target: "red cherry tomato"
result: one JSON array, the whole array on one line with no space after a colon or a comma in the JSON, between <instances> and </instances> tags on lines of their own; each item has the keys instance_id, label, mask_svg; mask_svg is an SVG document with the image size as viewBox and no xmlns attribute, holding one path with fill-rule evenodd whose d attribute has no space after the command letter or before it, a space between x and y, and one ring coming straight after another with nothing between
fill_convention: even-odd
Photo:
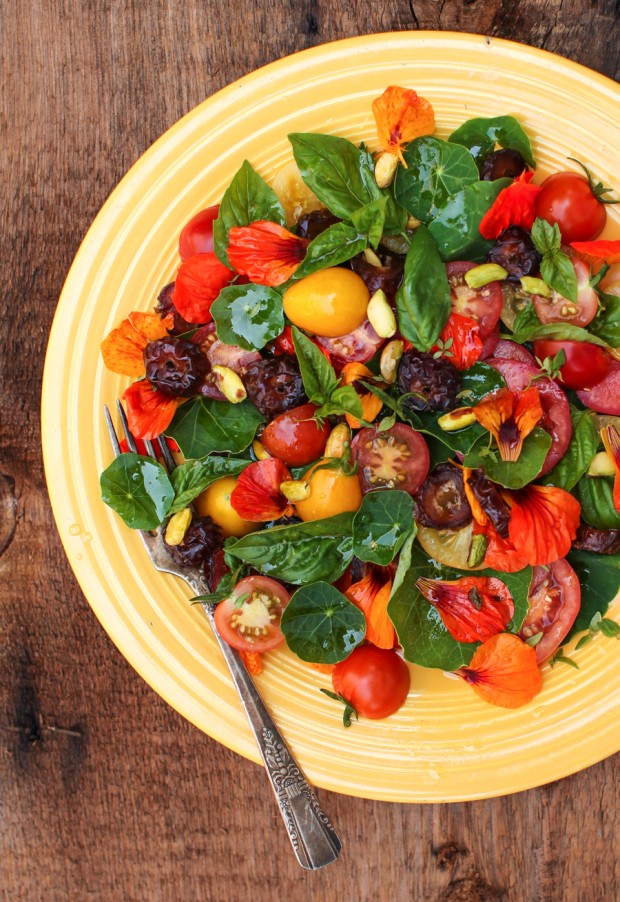
<instances>
[{"instance_id":1,"label":"red cherry tomato","mask_svg":"<svg viewBox=\"0 0 620 902\"><path fill-rule=\"evenodd\" d=\"M466 261L454 261L446 265L446 270L450 286L451 304L452 310L465 316L471 317L478 321L480 330L480 337L484 339L491 335L499 321L503 303L503 296L501 284L495 281L479 289L470 288L465 281L464 277L465 273L477 265Z\"/></svg>"},{"instance_id":2,"label":"red cherry tomato","mask_svg":"<svg viewBox=\"0 0 620 902\"><path fill-rule=\"evenodd\" d=\"M410 687L410 671L404 660L393 650L380 649L370 644L366 644L356 648L346 659L336 665L332 674L333 689L355 708L359 715L372 719L379 719L387 717L399 709L405 701Z\"/></svg>"},{"instance_id":3,"label":"red cherry tomato","mask_svg":"<svg viewBox=\"0 0 620 902\"><path fill-rule=\"evenodd\" d=\"M569 403L563 391L555 381L545 378L538 378L534 384L538 390L544 415L541 425L552 436L552 442L540 475L548 473L566 451L572 434ZM504 378L509 389L520 392L529 386L533 377L539 374L538 366L518 360L498 358L490 358L486 362L495 368Z\"/></svg>"},{"instance_id":4,"label":"red cherry tomato","mask_svg":"<svg viewBox=\"0 0 620 902\"><path fill-rule=\"evenodd\" d=\"M317 409L316 405L309 403L287 411L274 418L263 431L260 440L269 454L292 466L302 466L322 457L331 429L326 421L320 426L313 417Z\"/></svg>"},{"instance_id":5,"label":"red cherry tomato","mask_svg":"<svg viewBox=\"0 0 620 902\"><path fill-rule=\"evenodd\" d=\"M218 217L219 205L214 205L199 212L185 225L180 234L179 241L179 254L183 262L196 254L213 252L213 222Z\"/></svg>"},{"instance_id":6,"label":"red cherry tomato","mask_svg":"<svg viewBox=\"0 0 620 902\"><path fill-rule=\"evenodd\" d=\"M499 323L488 336L483 341L480 357L480 360L485 360L497 353L496 352L497 346L500 340L500 334Z\"/></svg>"},{"instance_id":7,"label":"red cherry tomato","mask_svg":"<svg viewBox=\"0 0 620 902\"><path fill-rule=\"evenodd\" d=\"M565 559L560 559L545 567L534 567L529 593L530 607L519 634L521 638L525 640L542 632L543 637L536 646L536 655L538 663L542 663L552 655L565 638L572 626L580 609L581 599L581 590L579 580L574 570Z\"/></svg>"},{"instance_id":8,"label":"red cherry tomato","mask_svg":"<svg viewBox=\"0 0 620 902\"><path fill-rule=\"evenodd\" d=\"M543 183L535 201L536 216L545 220L551 224L558 224L564 243L593 240L602 232L606 222L606 213L605 206L593 192L586 177L576 172L560 172L549 176Z\"/></svg>"},{"instance_id":9,"label":"red cherry tomato","mask_svg":"<svg viewBox=\"0 0 620 902\"><path fill-rule=\"evenodd\" d=\"M280 645L285 640L280 628L282 612L290 600L290 594L277 582L270 578L258 575L244 578L234 588L232 596L220 602L215 609L215 622L221 636L232 647L245 652L266 652ZM245 597L241 603L235 604L235 600Z\"/></svg>"},{"instance_id":10,"label":"red cherry tomato","mask_svg":"<svg viewBox=\"0 0 620 902\"><path fill-rule=\"evenodd\" d=\"M333 365L339 368L350 362L368 363L386 340L379 337L367 319L351 333L335 338L316 336L316 343L328 352Z\"/></svg>"},{"instance_id":11,"label":"red cherry tomato","mask_svg":"<svg viewBox=\"0 0 620 902\"><path fill-rule=\"evenodd\" d=\"M576 304L570 301L554 290L549 298L538 295L532 295L532 301L536 312L541 322L545 324L552 323L568 323L582 327L588 325L594 318L598 310L598 299L595 291L590 285L590 269L582 260L572 260L577 279L578 292Z\"/></svg>"},{"instance_id":12,"label":"red cherry tomato","mask_svg":"<svg viewBox=\"0 0 620 902\"><path fill-rule=\"evenodd\" d=\"M560 351L564 351L566 361L560 371L563 386L571 389L578 390L592 387L602 380L608 372L612 358L600 347L586 342L571 341L537 340L533 346L535 355L540 361L548 357L554 358Z\"/></svg>"},{"instance_id":13,"label":"red cherry tomato","mask_svg":"<svg viewBox=\"0 0 620 902\"><path fill-rule=\"evenodd\" d=\"M612 358L607 375L600 382L590 389L578 391L579 400L587 407L600 413L620 416L620 362Z\"/></svg>"},{"instance_id":14,"label":"red cherry tomato","mask_svg":"<svg viewBox=\"0 0 620 902\"><path fill-rule=\"evenodd\" d=\"M397 423L388 430L379 432L377 428L362 428L350 446L359 466L358 474L364 493L383 488L396 488L412 494L416 492L426 477L429 469L430 461L429 452L424 438L409 426L405 424Z\"/></svg>"}]
</instances>

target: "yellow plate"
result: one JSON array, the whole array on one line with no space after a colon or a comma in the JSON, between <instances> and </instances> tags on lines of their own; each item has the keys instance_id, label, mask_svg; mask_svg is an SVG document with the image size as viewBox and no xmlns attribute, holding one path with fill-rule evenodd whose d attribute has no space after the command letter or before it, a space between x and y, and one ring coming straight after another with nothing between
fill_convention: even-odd
<instances>
[{"instance_id":1,"label":"yellow plate","mask_svg":"<svg viewBox=\"0 0 620 902\"><path fill-rule=\"evenodd\" d=\"M106 202L81 246L65 284L52 329L43 386L43 444L48 485L58 528L72 567L96 615L123 654L158 693L201 730L248 758L260 760L233 688L202 612L188 603L189 592L176 579L154 572L137 537L99 499L99 473L112 459L101 413L104 402L112 402L129 382L105 371L97 351L102 337L133 309L150 310L161 287L175 276L179 230L194 212L219 200L236 169L246 158L268 179L291 157L285 135L294 131L320 131L377 144L370 104L390 83L413 87L435 106L439 134L445 136L469 117L515 114L533 138L535 155L546 171L567 168L566 156L579 156L605 184L620 186L620 90L612 81L557 56L484 36L414 32L361 37L311 49L267 66L220 91L176 124L143 155ZM617 702L620 692L620 643L598 637L576 655L580 671L564 665L545 669L543 691L529 706L510 712L485 704L463 683L414 666L411 694L404 708L387 721L361 722L344 731L339 706L318 691L329 682L283 650L269 656L264 674L258 680L262 694L309 778L319 786L346 794L405 802L438 802L488 797L533 787L579 770L620 749ZM613 206L606 237L619 232L620 212Z\"/></svg>"}]
</instances>

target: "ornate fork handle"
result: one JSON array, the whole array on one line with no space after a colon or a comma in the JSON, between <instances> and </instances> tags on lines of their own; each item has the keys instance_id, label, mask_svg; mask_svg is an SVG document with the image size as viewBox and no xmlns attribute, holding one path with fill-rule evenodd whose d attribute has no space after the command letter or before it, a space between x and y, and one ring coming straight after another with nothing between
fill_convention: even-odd
<instances>
[{"instance_id":1,"label":"ornate fork handle","mask_svg":"<svg viewBox=\"0 0 620 902\"><path fill-rule=\"evenodd\" d=\"M202 604L230 671L252 729L295 853L302 867L314 870L325 866L338 858L341 848L341 841L277 728L255 686L238 652L230 647L220 636L215 626L213 604ZM198 595L205 590L203 586L192 585Z\"/></svg>"}]
</instances>

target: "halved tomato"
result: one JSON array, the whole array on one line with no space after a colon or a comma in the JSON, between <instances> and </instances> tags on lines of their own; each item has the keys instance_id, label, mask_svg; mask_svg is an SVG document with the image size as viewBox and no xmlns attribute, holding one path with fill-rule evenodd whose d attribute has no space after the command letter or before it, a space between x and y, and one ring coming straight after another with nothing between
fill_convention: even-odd
<instances>
[{"instance_id":1,"label":"halved tomato","mask_svg":"<svg viewBox=\"0 0 620 902\"><path fill-rule=\"evenodd\" d=\"M532 300L536 313L543 324L557 323L567 323L583 327L589 324L594 318L598 310L598 299L595 291L590 284L590 268L586 263L580 260L571 261L577 277L578 294L576 304L569 300L554 290L549 298L538 295L533 295Z\"/></svg>"},{"instance_id":2,"label":"halved tomato","mask_svg":"<svg viewBox=\"0 0 620 902\"><path fill-rule=\"evenodd\" d=\"M560 370L562 385L570 389L579 390L592 387L603 380L609 369L612 358L601 348L588 342L549 340L536 340L533 345L535 354L540 361L549 357L554 358L560 351L564 351L565 361Z\"/></svg>"},{"instance_id":3,"label":"halved tomato","mask_svg":"<svg viewBox=\"0 0 620 902\"><path fill-rule=\"evenodd\" d=\"M405 424L398 423L387 430L381 431L377 428L363 428L355 437L351 445L352 452L359 465L358 475L364 493L383 488L396 488L412 494L416 492L426 477L430 463L429 452L424 438L409 426Z\"/></svg>"},{"instance_id":4,"label":"halved tomato","mask_svg":"<svg viewBox=\"0 0 620 902\"><path fill-rule=\"evenodd\" d=\"M593 387L577 392L580 401L587 407L600 413L620 416L620 362L612 359L606 376Z\"/></svg>"},{"instance_id":5,"label":"halved tomato","mask_svg":"<svg viewBox=\"0 0 620 902\"><path fill-rule=\"evenodd\" d=\"M316 336L316 342L329 353L332 364L338 368L350 362L368 363L386 340L379 337L367 319L362 324L353 331L345 335L334 338Z\"/></svg>"},{"instance_id":6,"label":"halved tomato","mask_svg":"<svg viewBox=\"0 0 620 902\"><path fill-rule=\"evenodd\" d=\"M465 273L477 265L467 261L455 261L446 264L446 271L450 286L450 297L452 310L465 316L471 317L478 321L480 330L480 336L483 340L492 333L498 323L503 305L503 296L501 283L497 281L492 282L479 289L470 288L465 281L464 277Z\"/></svg>"},{"instance_id":7,"label":"halved tomato","mask_svg":"<svg viewBox=\"0 0 620 902\"><path fill-rule=\"evenodd\" d=\"M536 655L538 663L546 661L556 650L568 634L580 610L581 598L581 590L579 580L574 570L565 559L560 559L547 566L534 568L529 594L530 609L524 621L519 634L522 639L526 640L542 632L543 637L536 646Z\"/></svg>"},{"instance_id":8,"label":"halved tomato","mask_svg":"<svg viewBox=\"0 0 620 902\"><path fill-rule=\"evenodd\" d=\"M515 360L527 363L534 367L536 366L536 361L532 354L522 345L514 341L507 339L500 339L495 349L494 357L499 358Z\"/></svg>"},{"instance_id":9,"label":"halved tomato","mask_svg":"<svg viewBox=\"0 0 620 902\"><path fill-rule=\"evenodd\" d=\"M235 587L231 596L218 604L215 610L215 621L219 634L232 647L245 652L266 652L280 645L284 640L280 625L282 613L290 599L290 595L280 583L268 577L257 575L244 578Z\"/></svg>"}]
</instances>

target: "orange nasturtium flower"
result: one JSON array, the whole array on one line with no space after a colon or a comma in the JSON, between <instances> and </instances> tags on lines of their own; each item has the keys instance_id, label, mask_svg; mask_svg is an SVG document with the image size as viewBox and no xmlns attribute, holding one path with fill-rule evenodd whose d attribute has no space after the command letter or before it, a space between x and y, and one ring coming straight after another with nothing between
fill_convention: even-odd
<instances>
[{"instance_id":1,"label":"orange nasturtium flower","mask_svg":"<svg viewBox=\"0 0 620 902\"><path fill-rule=\"evenodd\" d=\"M283 284L291 277L305 256L309 241L295 235L279 224L261 219L248 226L230 228L227 252L230 262L237 272L247 277L254 283L273 287Z\"/></svg>"},{"instance_id":2,"label":"orange nasturtium flower","mask_svg":"<svg viewBox=\"0 0 620 902\"><path fill-rule=\"evenodd\" d=\"M515 461L519 458L524 440L532 431L543 416L543 412L537 387L530 387L523 391L512 391L507 388L503 388L489 394L473 408L477 421L495 437L500 455L502 461Z\"/></svg>"},{"instance_id":3,"label":"orange nasturtium flower","mask_svg":"<svg viewBox=\"0 0 620 902\"><path fill-rule=\"evenodd\" d=\"M421 97L413 90L395 86L389 86L380 97L373 101L372 108L376 124L379 141L383 149L399 157L402 164L406 166L402 151L404 146L415 138L433 134L435 124L433 108L427 100Z\"/></svg>"},{"instance_id":4,"label":"orange nasturtium flower","mask_svg":"<svg viewBox=\"0 0 620 902\"><path fill-rule=\"evenodd\" d=\"M365 365L358 362L351 362L343 367L341 371L342 385L353 385L360 397L362 408L362 418L367 422L373 422L383 407L383 403L374 393L360 389L359 391L355 383L360 380L372 380L375 378L373 374ZM362 425L357 418L352 415L347 413L345 417L350 428L355 429L360 428Z\"/></svg>"},{"instance_id":5,"label":"orange nasturtium flower","mask_svg":"<svg viewBox=\"0 0 620 902\"><path fill-rule=\"evenodd\" d=\"M470 664L456 671L474 690L484 700L496 705L508 708L516 708L528 703L537 695L541 688L542 682L541 674L537 664L535 648L529 646L516 635L508 633L500 633L487 640L474 654Z\"/></svg>"},{"instance_id":6,"label":"orange nasturtium flower","mask_svg":"<svg viewBox=\"0 0 620 902\"><path fill-rule=\"evenodd\" d=\"M456 641L465 643L485 641L505 629L514 614L514 603L508 587L499 578L479 577L471 576L452 581L418 578L416 586L426 600L438 610L444 625Z\"/></svg>"},{"instance_id":7,"label":"orange nasturtium flower","mask_svg":"<svg viewBox=\"0 0 620 902\"><path fill-rule=\"evenodd\" d=\"M148 380L142 380L131 385L123 394L123 400L125 400L128 423L131 432L135 439L151 440L162 434L169 425L178 406L185 399L170 396L152 386Z\"/></svg>"},{"instance_id":8,"label":"orange nasturtium flower","mask_svg":"<svg viewBox=\"0 0 620 902\"><path fill-rule=\"evenodd\" d=\"M101 351L105 366L113 372L135 378L143 375L145 371L143 353L148 342L162 338L166 336L173 323L173 316L170 314L164 318L155 313L132 312L119 326L110 332L101 344Z\"/></svg>"},{"instance_id":9,"label":"orange nasturtium flower","mask_svg":"<svg viewBox=\"0 0 620 902\"><path fill-rule=\"evenodd\" d=\"M502 231L513 225L530 231L536 217L535 208L535 200L542 186L530 184L534 173L526 170L507 187L500 191L492 205L480 222L479 231L484 238L494 240L498 238Z\"/></svg>"},{"instance_id":10,"label":"orange nasturtium flower","mask_svg":"<svg viewBox=\"0 0 620 902\"><path fill-rule=\"evenodd\" d=\"M571 242L570 247L583 257L594 263L600 263L605 262L611 265L612 264L620 263L620 240L594 240L585 242Z\"/></svg>"},{"instance_id":11,"label":"orange nasturtium flower","mask_svg":"<svg viewBox=\"0 0 620 902\"><path fill-rule=\"evenodd\" d=\"M615 470L613 493L613 500L616 511L620 514L620 434L615 426L612 425L604 427L601 431L601 436L605 449L612 460Z\"/></svg>"},{"instance_id":12,"label":"orange nasturtium flower","mask_svg":"<svg viewBox=\"0 0 620 902\"><path fill-rule=\"evenodd\" d=\"M384 578L381 574L389 571L374 566L369 573L361 580L351 585L344 593L348 600L357 606L364 614L367 626L366 639L374 645L383 649L392 649L396 643L396 633L387 613L387 607L392 585L389 575Z\"/></svg>"},{"instance_id":13,"label":"orange nasturtium flower","mask_svg":"<svg viewBox=\"0 0 620 902\"><path fill-rule=\"evenodd\" d=\"M293 510L280 488L281 483L291 479L291 474L283 462L276 458L267 458L248 465L240 475L230 497L230 503L238 515L244 519L253 522L266 522L290 515Z\"/></svg>"}]
</instances>

